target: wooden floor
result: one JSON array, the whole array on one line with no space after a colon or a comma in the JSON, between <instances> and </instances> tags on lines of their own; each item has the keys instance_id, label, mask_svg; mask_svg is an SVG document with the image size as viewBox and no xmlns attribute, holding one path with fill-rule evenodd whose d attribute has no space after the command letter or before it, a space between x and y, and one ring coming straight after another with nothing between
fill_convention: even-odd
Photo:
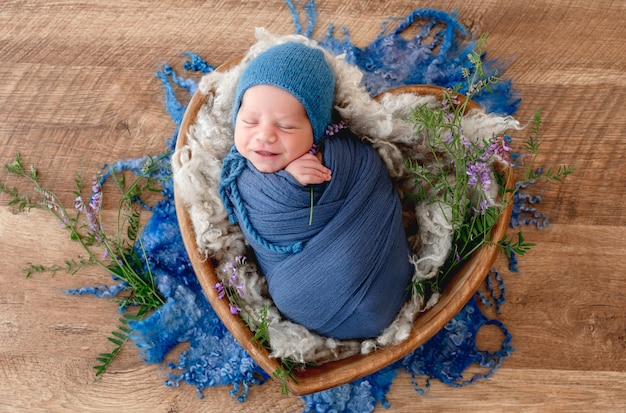
<instances>
[{"instance_id":1,"label":"wooden floor","mask_svg":"<svg viewBox=\"0 0 626 413\"><path fill-rule=\"evenodd\" d=\"M349 27L354 43L364 46L376 37L382 21L391 16L404 16L419 6L458 12L459 19L476 33L489 31L488 56L513 60L508 72L523 100L517 117L525 122L537 107L543 107L544 121L541 163L554 166L564 162L579 169L564 185L538 185L533 189L544 196L540 209L549 214L551 226L544 231L526 230L527 239L539 245L520 261L520 274L505 273L508 299L500 317L512 334L515 351L493 378L458 390L435 382L427 396L417 396L406 373L398 376L388 396L392 411L564 411L623 411L626 405L626 141L626 3L622 0L550 0L369 1L317 0L318 26L312 37L321 38L329 23ZM82 169L88 175L103 163L160 152L175 126L164 109L163 89L153 73L167 60L179 69L184 51L194 51L215 65L242 54L253 40L253 27L262 26L282 35L295 31L287 5L281 1L154 1L106 0L92 1L2 0L0 8L0 161L9 162L16 151L39 167L45 184L71 203L74 173ZM276 382L253 388L243 405L232 398L227 387L207 390L202 401L191 386L164 387L165 367L149 365L138 359L138 350L129 346L102 379L95 382L92 366L98 353L108 349L106 338L117 322L115 304L103 299L66 296L63 289L109 282L109 277L94 269L73 277L63 274L25 278L20 270L29 263L53 264L81 252L43 211L19 215L2 194L0 205L0 412L298 412L304 407L299 397L282 397ZM18 184L0 171L0 183Z\"/></svg>"}]
</instances>

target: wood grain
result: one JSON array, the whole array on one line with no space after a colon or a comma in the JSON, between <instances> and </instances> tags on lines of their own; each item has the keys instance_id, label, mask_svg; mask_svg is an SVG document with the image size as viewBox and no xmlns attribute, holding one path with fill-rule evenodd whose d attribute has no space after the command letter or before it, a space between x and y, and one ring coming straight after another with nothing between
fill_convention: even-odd
<instances>
[{"instance_id":1,"label":"wood grain","mask_svg":"<svg viewBox=\"0 0 626 413\"><path fill-rule=\"evenodd\" d=\"M392 411L622 411L626 401L626 280L622 266L626 251L626 108L626 56L622 52L626 29L626 4L620 0L533 0L525 2L510 0L427 0L420 2L364 0L354 1L317 1L318 22L312 37L321 38L329 23L349 28L354 43L363 46L375 39L382 21L391 16L404 16L417 6L456 11L461 21L475 33L489 32L488 57L511 61L506 72L523 100L516 117L529 121L535 108L542 107L544 119L541 164L567 163L579 169L562 185L538 183L531 190L544 196L538 208L549 214L551 225L543 231L525 230L526 238L539 245L520 261L519 274L504 272L508 298L499 317L511 332L516 350L491 379L458 390L435 382L426 396L417 395L406 373L396 379L388 398ZM194 51L216 66L243 53L253 40L253 27L262 26L282 35L295 31L288 6L283 1L84 1L4 0L0 6L0 161L9 162L16 150L41 169L43 182L71 203L74 172L81 170L88 175L104 163L160 152L176 127L165 111L162 87L153 73L167 61L180 71L184 51ZM258 411L302 411L300 398L280 396L278 385L272 382L251 389L249 399L241 405L225 387L206 389L201 400L192 386L165 387L165 366L144 364L135 348L127 347L108 375L95 382L91 367L97 354L106 350L106 337L117 323L115 304L103 299L65 296L64 289L109 282L108 276L94 269L73 277L62 274L25 279L21 270L28 262L50 264L81 253L54 221L41 212L19 214L0 196L0 412L80 412L139 411L167 412ZM22 184L0 172L0 181L10 186ZM519 143L526 132L514 138Z\"/></svg>"}]
</instances>

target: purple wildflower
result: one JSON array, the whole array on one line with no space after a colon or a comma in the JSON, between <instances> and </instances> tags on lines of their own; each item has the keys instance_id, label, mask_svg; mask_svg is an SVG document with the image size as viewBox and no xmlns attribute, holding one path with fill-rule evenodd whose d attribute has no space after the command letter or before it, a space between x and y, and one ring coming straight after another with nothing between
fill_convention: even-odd
<instances>
[{"instance_id":1,"label":"purple wildflower","mask_svg":"<svg viewBox=\"0 0 626 413\"><path fill-rule=\"evenodd\" d=\"M95 238L99 241L103 241L102 230L98 217L102 202L102 197L100 184L96 182L98 178L94 178L93 193L88 204L86 204L84 199L80 195L75 198L74 206L77 211L85 214L89 230L94 233ZM62 222L66 222L65 218Z\"/></svg>"},{"instance_id":2,"label":"purple wildflower","mask_svg":"<svg viewBox=\"0 0 626 413\"><path fill-rule=\"evenodd\" d=\"M507 145L511 138L503 135L498 136L494 137L490 144L487 148L482 155L480 159L485 162L490 159L494 155L496 155L506 162L508 162L511 147Z\"/></svg>"},{"instance_id":3,"label":"purple wildflower","mask_svg":"<svg viewBox=\"0 0 626 413\"><path fill-rule=\"evenodd\" d=\"M236 267L232 262L230 262L226 264L223 270L224 273L228 273L228 272L232 273L236 273L237 268Z\"/></svg>"},{"instance_id":4,"label":"purple wildflower","mask_svg":"<svg viewBox=\"0 0 626 413\"><path fill-rule=\"evenodd\" d=\"M54 211L58 211L59 209L56 203L54 198L51 193L45 190L42 190L41 193L43 197L43 199L40 204L50 210Z\"/></svg>"},{"instance_id":5,"label":"purple wildflower","mask_svg":"<svg viewBox=\"0 0 626 413\"><path fill-rule=\"evenodd\" d=\"M74 205L75 209L81 212L84 212L85 208L85 205L83 200L81 196L77 196L75 199L75 201Z\"/></svg>"},{"instance_id":6,"label":"purple wildflower","mask_svg":"<svg viewBox=\"0 0 626 413\"><path fill-rule=\"evenodd\" d=\"M88 227L90 231L94 233L95 236L98 241L102 241L103 240L100 234L102 232L100 224L97 216L98 210L94 209L90 203L90 208L87 209L87 220L89 225Z\"/></svg>"},{"instance_id":7,"label":"purple wildflower","mask_svg":"<svg viewBox=\"0 0 626 413\"><path fill-rule=\"evenodd\" d=\"M503 135L498 136L493 144L494 148L493 149L494 153L501 157L503 160L507 160L512 149L508 144L510 141L510 137Z\"/></svg>"},{"instance_id":8,"label":"purple wildflower","mask_svg":"<svg viewBox=\"0 0 626 413\"><path fill-rule=\"evenodd\" d=\"M343 120L338 123L328 125L324 135L320 140L320 143L325 139L332 136L341 130L347 128L347 125ZM310 154L316 155L320 145L314 143L309 151ZM245 262L245 256L244 258L244 264Z\"/></svg>"},{"instance_id":9,"label":"purple wildflower","mask_svg":"<svg viewBox=\"0 0 626 413\"><path fill-rule=\"evenodd\" d=\"M223 299L225 295L225 292L223 284L220 282L219 282L212 287L217 290L218 294L218 299Z\"/></svg>"},{"instance_id":10,"label":"purple wildflower","mask_svg":"<svg viewBox=\"0 0 626 413\"><path fill-rule=\"evenodd\" d=\"M448 111L450 108L450 102L452 90L451 88L447 88L446 91L448 93L444 93L444 95L442 101L442 108L444 111Z\"/></svg>"},{"instance_id":11,"label":"purple wildflower","mask_svg":"<svg viewBox=\"0 0 626 413\"><path fill-rule=\"evenodd\" d=\"M242 310L236 303L235 291L240 297L244 297L244 283L237 284L238 274L240 267L246 265L246 260L245 256L237 256L234 261L226 264L223 269L224 273L228 274L228 283L226 286L223 282L219 282L212 287L217 290L219 299L223 299L226 295L229 301L229 307L231 314L235 315L242 311Z\"/></svg>"},{"instance_id":12,"label":"purple wildflower","mask_svg":"<svg viewBox=\"0 0 626 413\"><path fill-rule=\"evenodd\" d=\"M486 199L482 199L484 200L481 200L478 206L479 207L473 206L471 207L472 211L476 214L484 215L490 205L488 201Z\"/></svg>"},{"instance_id":13,"label":"purple wildflower","mask_svg":"<svg viewBox=\"0 0 626 413\"><path fill-rule=\"evenodd\" d=\"M60 220L60 224L62 228L66 228L69 224L69 219L66 212L64 208L59 208L55 206L54 210L59 212L58 213L57 217L58 216Z\"/></svg>"},{"instance_id":14,"label":"purple wildflower","mask_svg":"<svg viewBox=\"0 0 626 413\"><path fill-rule=\"evenodd\" d=\"M489 173L489 166L484 162L478 161L473 164L470 164L467 169L467 174L469 177L467 183L472 186L477 186L480 181L482 189L486 192L490 191L489 190L489 186L491 183L491 179Z\"/></svg>"},{"instance_id":15,"label":"purple wildflower","mask_svg":"<svg viewBox=\"0 0 626 413\"><path fill-rule=\"evenodd\" d=\"M97 177L94 178L94 183L92 187L92 195L90 199L90 206L95 213L99 212L102 204L102 198L101 187L99 183L97 181Z\"/></svg>"},{"instance_id":16,"label":"purple wildflower","mask_svg":"<svg viewBox=\"0 0 626 413\"><path fill-rule=\"evenodd\" d=\"M332 136L341 130L347 127L347 126L344 121L340 121L339 123L332 124L327 127L325 134L326 137Z\"/></svg>"},{"instance_id":17,"label":"purple wildflower","mask_svg":"<svg viewBox=\"0 0 626 413\"><path fill-rule=\"evenodd\" d=\"M230 313L234 315L238 314L242 309L241 308L237 306L232 304L233 303L229 303Z\"/></svg>"},{"instance_id":18,"label":"purple wildflower","mask_svg":"<svg viewBox=\"0 0 626 413\"><path fill-rule=\"evenodd\" d=\"M472 84L471 86L466 93L466 97L467 95L468 97L474 94L475 93L477 88L475 84Z\"/></svg>"}]
</instances>

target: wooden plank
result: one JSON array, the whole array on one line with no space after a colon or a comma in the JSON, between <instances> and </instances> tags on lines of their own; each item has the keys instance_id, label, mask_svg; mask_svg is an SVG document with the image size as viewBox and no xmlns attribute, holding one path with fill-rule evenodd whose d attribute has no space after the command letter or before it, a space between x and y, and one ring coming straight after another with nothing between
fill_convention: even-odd
<instances>
[{"instance_id":1,"label":"wooden plank","mask_svg":"<svg viewBox=\"0 0 626 413\"><path fill-rule=\"evenodd\" d=\"M376 38L381 22L391 16L404 16L418 6L458 12L459 19L476 34L488 31L487 56L511 61L507 71L522 99L517 118L529 121L536 107L543 107L543 144L539 164L567 163L579 169L564 185L537 184L528 190L544 197L538 209L548 214L552 225L546 230L525 229L526 238L539 245L520 261L520 274L504 272L508 300L500 317L510 331L516 349L492 379L457 390L434 382L427 396L417 396L406 373L398 374L389 396L393 411L621 411L626 404L626 283L621 263L626 253L626 138L626 57L621 51L626 32L626 3L613 0L584 1L444 0L419 2L361 0L352 2L332 0L316 2L318 21L313 37L321 39L330 23L349 28L353 42L363 47ZM189 1L133 2L128 0L89 2L71 0L60 2L7 0L0 3L0 162L9 162L16 151L40 168L43 182L71 205L74 173L81 170L87 178L104 163L161 152L175 127L164 108L163 91L154 73L166 61L180 71L184 51L194 51L216 66L244 52L253 40L253 27L262 26L283 35L295 30L286 2ZM302 411L300 398L280 396L276 382L252 388L247 402L239 404L226 387L206 389L202 401L192 386L165 387L165 366L144 364L135 348L127 347L108 375L95 382L92 367L97 354L107 349L106 337L118 322L114 304L104 299L65 296L64 289L110 282L108 276L94 269L75 276L37 276L26 280L20 270L30 262L50 264L81 253L58 225L40 211L22 215L6 205L7 195L0 194L0 406L2 412L206 411ZM498 340L498 333L481 332L485 347ZM0 181L11 186L19 183L0 172ZM514 135L514 145L521 145L525 131ZM107 214L113 214L113 204L106 204ZM305 11L299 14L306 30ZM498 268L507 267L502 258Z\"/></svg>"}]
</instances>

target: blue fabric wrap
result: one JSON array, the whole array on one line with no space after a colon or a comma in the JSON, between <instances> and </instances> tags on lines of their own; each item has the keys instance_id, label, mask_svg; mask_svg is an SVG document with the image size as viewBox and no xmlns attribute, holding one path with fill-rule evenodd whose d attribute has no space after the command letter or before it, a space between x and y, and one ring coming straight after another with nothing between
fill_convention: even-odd
<instances>
[{"instance_id":1,"label":"blue fabric wrap","mask_svg":"<svg viewBox=\"0 0 626 413\"><path fill-rule=\"evenodd\" d=\"M271 297L285 317L320 334L340 339L366 338L376 336L391 323L408 296L407 287L413 274L413 266L409 261L410 251L402 223L400 202L385 165L374 148L347 132L328 139L324 144L324 162L333 172L331 182L315 186L312 222L309 226L311 202L310 187L302 187L288 172L282 171L272 174L261 173L247 162L236 181L243 211L233 201L235 215L240 223L247 219L263 240L280 247L292 245L295 241L302 244L301 252L282 252L269 248L243 225L242 230L253 248L261 271L266 276Z\"/></svg>"}]
</instances>

